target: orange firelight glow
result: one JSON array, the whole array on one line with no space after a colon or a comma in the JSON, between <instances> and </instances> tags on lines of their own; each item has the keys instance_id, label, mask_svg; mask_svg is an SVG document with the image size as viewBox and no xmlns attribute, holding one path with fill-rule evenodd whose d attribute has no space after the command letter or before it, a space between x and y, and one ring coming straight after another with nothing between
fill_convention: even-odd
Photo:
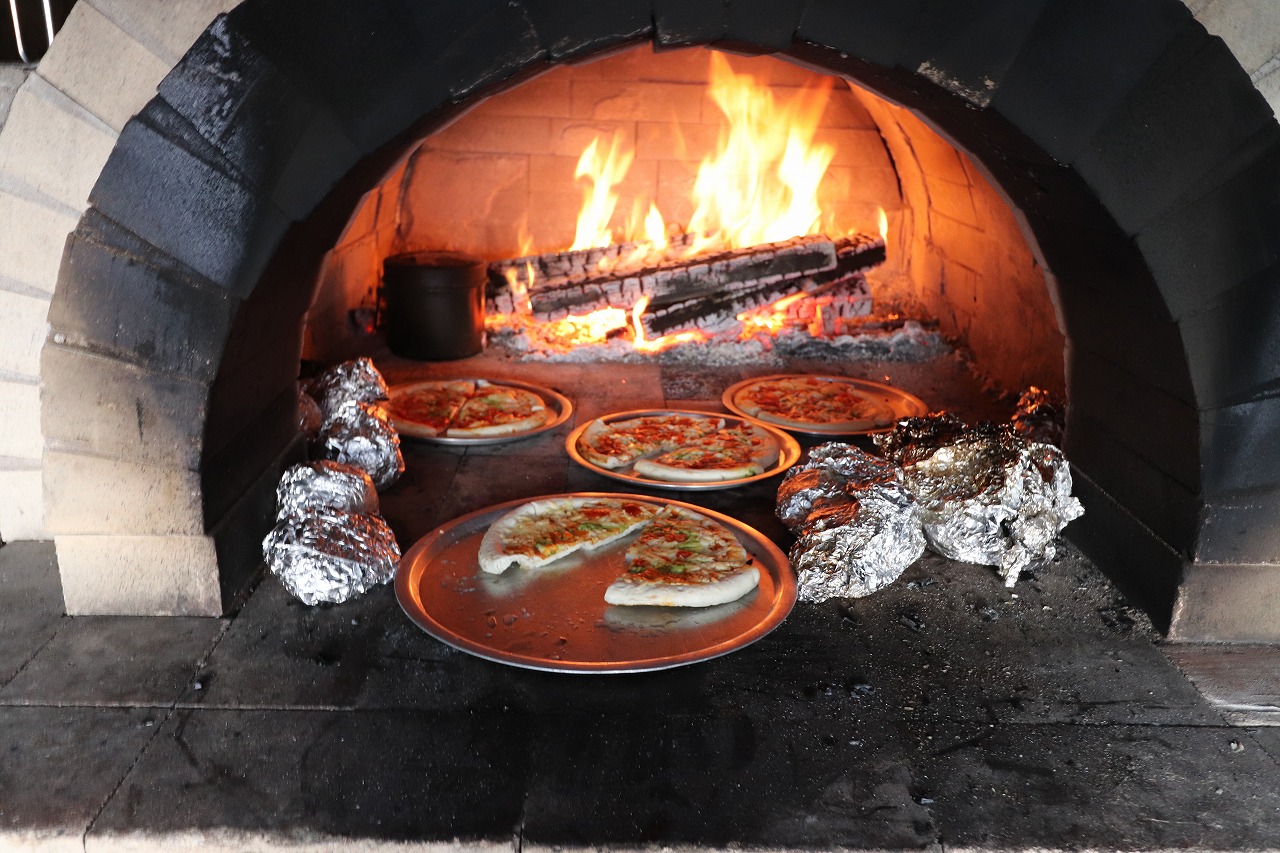
<instances>
[{"instance_id":1,"label":"orange firelight glow","mask_svg":"<svg viewBox=\"0 0 1280 853\"><path fill-rule=\"evenodd\" d=\"M702 160L692 190L693 213L683 236L670 242L666 220L656 204L636 198L624 223L614 225L619 196L617 192L636 156L620 131L607 143L597 136L584 148L574 176L583 186L583 198L571 251L629 243L627 250L602 257L596 264L600 273L649 267L676 260L737 249L818 233L823 223L817 192L835 153L834 147L814 140L834 84L826 77L785 99L750 74L736 72L722 54L710 53L708 96L724 117L715 152ZM690 331L647 340L641 318L649 300L643 296L629 309L609 308L545 325L539 336L556 347L604 342L630 323L632 346L639 352L658 352L680 343L710 340L703 331ZM737 315L743 341L762 333L777 335L788 323L788 305L811 294L796 293L772 304ZM508 271L517 314L500 322L530 326L528 287L534 283L531 264L523 283ZM887 233L887 217L880 209L880 234ZM821 327L821 312L813 322Z\"/></svg>"},{"instance_id":2,"label":"orange firelight glow","mask_svg":"<svg viewBox=\"0 0 1280 853\"><path fill-rule=\"evenodd\" d=\"M653 353L662 351L678 344L705 341L709 339L705 333L697 330L662 336L653 340L647 340L641 318L650 300L648 296L642 296L634 305L631 312L633 335L634 333L633 346L639 352Z\"/></svg>"}]
</instances>

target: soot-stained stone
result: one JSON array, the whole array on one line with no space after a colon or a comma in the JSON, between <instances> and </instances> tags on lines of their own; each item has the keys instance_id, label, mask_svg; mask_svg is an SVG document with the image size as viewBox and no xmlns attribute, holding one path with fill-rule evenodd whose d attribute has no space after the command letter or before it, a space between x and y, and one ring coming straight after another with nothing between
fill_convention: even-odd
<instances>
[{"instance_id":1,"label":"soot-stained stone","mask_svg":"<svg viewBox=\"0 0 1280 853\"><path fill-rule=\"evenodd\" d=\"M1107 229L1105 221L1094 228L1028 214L1027 220L1041 251L1053 274L1062 281L1070 281L1107 294L1107 298L1121 303L1154 319L1173 320L1164 296L1147 266L1135 241L1116 230Z\"/></svg>"},{"instance_id":2,"label":"soot-stained stone","mask_svg":"<svg viewBox=\"0 0 1280 853\"><path fill-rule=\"evenodd\" d=\"M1049 0L1020 54L1004 76L990 107L1011 120L1060 162L1070 162L1081 147L1121 103L1182 27L1198 27L1184 4L1162 0L1135 0L1120 8L1108 0Z\"/></svg>"},{"instance_id":3,"label":"soot-stained stone","mask_svg":"<svg viewBox=\"0 0 1280 853\"><path fill-rule=\"evenodd\" d=\"M253 586L254 581L260 578L263 565L262 541L275 523L277 495L276 490L283 472L289 467L306 459L305 440L298 438L265 466L256 480L247 486L231 506L208 530L213 539L219 568L218 577L223 613L233 613L239 610Z\"/></svg>"},{"instance_id":4,"label":"soot-stained stone","mask_svg":"<svg viewBox=\"0 0 1280 853\"><path fill-rule=\"evenodd\" d=\"M220 288L176 273L171 265L168 269L155 266L149 260L110 246L82 232L69 236L59 272L58 286L48 313L53 336L66 344L124 360L155 371L181 374L205 381L212 381L239 301ZM93 311L83 310L91 303Z\"/></svg>"},{"instance_id":5,"label":"soot-stained stone","mask_svg":"<svg viewBox=\"0 0 1280 853\"><path fill-rule=\"evenodd\" d=\"M1097 486L1119 503L1173 549L1184 556L1189 555L1194 545L1200 500L1196 492L1163 471L1139 452L1125 445L1117 435L1110 431L1108 413L1101 416L1073 410L1068 421L1063 449L1068 459L1094 481Z\"/></svg>"},{"instance_id":6,"label":"soot-stained stone","mask_svg":"<svg viewBox=\"0 0 1280 853\"><path fill-rule=\"evenodd\" d=\"M797 38L832 49L848 56L891 68L896 62L905 39L912 28L924 0L866 0L853 4L840 0L807 0L796 34Z\"/></svg>"},{"instance_id":7,"label":"soot-stained stone","mask_svg":"<svg viewBox=\"0 0 1280 853\"><path fill-rule=\"evenodd\" d=\"M1195 398L1188 372L1188 359L1179 327L1175 322L1155 318L1114 298L1108 289L1109 281L1078 277L1057 277L1057 297L1066 325L1065 332L1074 347L1100 356L1153 388L1187 404L1194 404Z\"/></svg>"},{"instance_id":8,"label":"soot-stained stone","mask_svg":"<svg viewBox=\"0 0 1280 853\"><path fill-rule=\"evenodd\" d=\"M914 17L914 26L905 41L897 62L901 67L921 74L946 89L979 106L987 106L1035 23L1046 0L926 0Z\"/></svg>"},{"instance_id":9,"label":"soot-stained stone","mask_svg":"<svg viewBox=\"0 0 1280 853\"><path fill-rule=\"evenodd\" d=\"M41 375L46 384L41 403L42 430L50 449L197 470L203 441L208 385L180 377L148 372L128 363L54 345L45 345L41 358Z\"/></svg>"},{"instance_id":10,"label":"soot-stained stone","mask_svg":"<svg viewBox=\"0 0 1280 853\"><path fill-rule=\"evenodd\" d=\"M1201 411L1201 430L1204 492L1209 495L1249 489L1272 490L1280 487L1280 397L1273 396L1251 402Z\"/></svg>"},{"instance_id":11,"label":"soot-stained stone","mask_svg":"<svg viewBox=\"0 0 1280 853\"><path fill-rule=\"evenodd\" d=\"M1230 292L1215 306L1183 318L1178 324L1188 351L1188 359L1200 404L1209 407L1242 402L1280 392L1280 265L1276 265Z\"/></svg>"},{"instance_id":12,"label":"soot-stained stone","mask_svg":"<svg viewBox=\"0 0 1280 853\"><path fill-rule=\"evenodd\" d=\"M1115 434L1126 437L1126 442L1133 451L1140 453L1163 471L1195 491L1199 483L1198 419L1196 407L1188 401L1181 401L1154 388L1141 378L1080 347L1073 341L1068 351L1067 390L1072 416L1082 414L1104 421Z\"/></svg>"},{"instance_id":13,"label":"soot-stained stone","mask_svg":"<svg viewBox=\"0 0 1280 853\"><path fill-rule=\"evenodd\" d=\"M652 10L655 26L655 41L659 46L670 47L705 44L723 39L727 28L728 12L725 0L652 0Z\"/></svg>"},{"instance_id":14,"label":"soot-stained stone","mask_svg":"<svg viewBox=\"0 0 1280 853\"><path fill-rule=\"evenodd\" d=\"M764 52L785 50L790 47L805 6L804 0L729 0L725 36L722 43L727 47Z\"/></svg>"},{"instance_id":15,"label":"soot-stained stone","mask_svg":"<svg viewBox=\"0 0 1280 853\"><path fill-rule=\"evenodd\" d=\"M327 105L339 119L342 128L367 154L436 109L514 76L544 53L523 6L496 0L451 0L441 3L423 4L393 1L352 4L328 0L310 5L307 16L297 16L291 8L269 4L244 4L229 14L229 21L266 57L321 104Z\"/></svg>"},{"instance_id":16,"label":"soot-stained stone","mask_svg":"<svg viewBox=\"0 0 1280 853\"><path fill-rule=\"evenodd\" d=\"M1086 509L1084 515L1067 526L1062 534L1107 573L1133 605L1141 608L1151 617L1154 627L1160 631L1167 631L1173 606L1176 599L1183 558L1140 520L1073 465L1073 493Z\"/></svg>"},{"instance_id":17,"label":"soot-stained stone","mask_svg":"<svg viewBox=\"0 0 1280 853\"><path fill-rule=\"evenodd\" d=\"M288 223L288 217L246 185L135 118L126 125L91 194L88 201L110 219L126 223L134 233L213 282L242 297L251 290Z\"/></svg>"},{"instance_id":18,"label":"soot-stained stone","mask_svg":"<svg viewBox=\"0 0 1280 853\"><path fill-rule=\"evenodd\" d=\"M903 747L889 725L848 716L784 726L760 704L731 715L658 715L639 710L606 715L538 718L523 839L538 846L680 847L797 849L863 847L873 849L921 849L935 841L926 809L912 800ZM586 754L595 759L584 764L577 757Z\"/></svg>"},{"instance_id":19,"label":"soot-stained stone","mask_svg":"<svg viewBox=\"0 0 1280 853\"><path fill-rule=\"evenodd\" d=\"M1261 750L1234 751L1229 745L1242 739L1239 732L1224 725L1175 727L1039 725L992 727L981 724L941 724L910 731L904 722L904 738L914 736L919 752L911 762L911 779L917 791L927 792L939 835L956 849L1027 850L1048 848L1156 850L1233 848L1262 849L1275 845L1280 834L1274 817L1280 806L1280 771Z\"/></svg>"},{"instance_id":20,"label":"soot-stained stone","mask_svg":"<svg viewBox=\"0 0 1280 853\"><path fill-rule=\"evenodd\" d=\"M296 218L302 218L359 156L357 146L340 131L335 117L300 90L221 16L204 34L158 87L159 96L194 126L251 184L265 190L279 205Z\"/></svg>"},{"instance_id":21,"label":"soot-stained stone","mask_svg":"<svg viewBox=\"0 0 1280 853\"><path fill-rule=\"evenodd\" d=\"M200 466L206 529L212 528L251 485L298 437L298 390L291 384L257 415L248 420L237 434L224 441L221 447L207 449Z\"/></svg>"},{"instance_id":22,"label":"soot-stained stone","mask_svg":"<svg viewBox=\"0 0 1280 853\"><path fill-rule=\"evenodd\" d=\"M1074 163L1122 228L1131 235L1168 208L1196 182L1274 118L1265 98L1256 90L1228 47L1219 39L1211 39L1182 65L1159 79L1145 79L1085 147Z\"/></svg>"},{"instance_id":23,"label":"soot-stained stone","mask_svg":"<svg viewBox=\"0 0 1280 853\"><path fill-rule=\"evenodd\" d=\"M1208 502L1202 511L1200 534L1196 545L1195 558L1197 562L1212 563L1280 563L1280 526L1274 522L1280 515L1280 490L1260 492L1251 492L1215 497Z\"/></svg>"},{"instance_id":24,"label":"soot-stained stone","mask_svg":"<svg viewBox=\"0 0 1280 853\"><path fill-rule=\"evenodd\" d=\"M601 3L594 0L519 0L538 34L541 45L546 49L548 57L554 60L570 59L642 39L653 31L653 21L648 6L635 3Z\"/></svg>"},{"instance_id":25,"label":"soot-stained stone","mask_svg":"<svg viewBox=\"0 0 1280 853\"><path fill-rule=\"evenodd\" d=\"M1167 297L1173 316L1180 317L1199 311L1242 282L1280 263L1280 147L1274 153L1199 200L1153 220L1136 239Z\"/></svg>"},{"instance_id":26,"label":"soot-stained stone","mask_svg":"<svg viewBox=\"0 0 1280 853\"><path fill-rule=\"evenodd\" d=\"M206 451L215 454L240 434L247 424L277 402L278 397L295 384L301 351L301 329L290 329L264 341L264 348L254 353L243 353L244 357L224 360L218 376L210 390L209 414L206 425Z\"/></svg>"},{"instance_id":27,"label":"soot-stained stone","mask_svg":"<svg viewBox=\"0 0 1280 853\"><path fill-rule=\"evenodd\" d=\"M94 824L94 832L109 836L143 831L161 838L172 832L235 833L255 837L306 836L391 842L441 842L461 847L510 845L513 827L519 826L528 770L528 721L499 713L437 714L416 712L266 711L180 709L172 715Z\"/></svg>"}]
</instances>

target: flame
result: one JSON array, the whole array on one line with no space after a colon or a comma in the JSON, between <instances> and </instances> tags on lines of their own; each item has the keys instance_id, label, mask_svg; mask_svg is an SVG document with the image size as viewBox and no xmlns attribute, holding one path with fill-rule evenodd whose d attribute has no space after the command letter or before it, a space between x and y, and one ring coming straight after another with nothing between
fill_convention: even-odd
<instances>
[{"instance_id":1,"label":"flame","mask_svg":"<svg viewBox=\"0 0 1280 853\"><path fill-rule=\"evenodd\" d=\"M606 154L600 155L598 148L599 138L593 138L581 155L575 171L575 178L586 177L592 186L584 190L584 202L579 215L575 239L570 249L577 250L610 245L613 241L610 224L618 199L613 187L621 182L634 159L634 150L625 148L622 133L616 131Z\"/></svg>"},{"instance_id":2,"label":"flame","mask_svg":"<svg viewBox=\"0 0 1280 853\"><path fill-rule=\"evenodd\" d=\"M882 240L887 243L888 229L888 219L885 210L881 207L877 207L877 216L878 232Z\"/></svg>"},{"instance_id":3,"label":"flame","mask_svg":"<svg viewBox=\"0 0 1280 853\"><path fill-rule=\"evenodd\" d=\"M743 340L748 340L760 332L774 337L787 325L788 310L791 305L810 294L803 292L798 292L782 298L761 308L737 314L736 319L744 326L738 337Z\"/></svg>"},{"instance_id":4,"label":"flame","mask_svg":"<svg viewBox=\"0 0 1280 853\"><path fill-rule=\"evenodd\" d=\"M737 248L809 234L817 227L821 211L817 201L817 189L835 152L831 146L812 142L833 84L825 77L820 84L804 89L786 104L777 104L769 87L758 85L750 74L736 74L721 54L711 53L710 95L728 121L720 136L718 153L702 162L693 190L696 207L689 227L703 246Z\"/></svg>"},{"instance_id":5,"label":"flame","mask_svg":"<svg viewBox=\"0 0 1280 853\"><path fill-rule=\"evenodd\" d=\"M650 353L659 352L681 343L702 342L709 339L707 335L701 331L695 330L662 336L651 341L647 339L642 321L642 315L650 300L648 296L641 296L633 306L631 312L631 323L634 335L633 344L634 349L640 352Z\"/></svg>"}]
</instances>

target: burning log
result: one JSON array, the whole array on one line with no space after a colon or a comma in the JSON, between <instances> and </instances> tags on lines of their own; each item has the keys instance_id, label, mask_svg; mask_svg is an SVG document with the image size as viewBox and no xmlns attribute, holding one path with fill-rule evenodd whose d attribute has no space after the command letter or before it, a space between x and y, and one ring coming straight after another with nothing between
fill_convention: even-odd
<instances>
[{"instance_id":1,"label":"burning log","mask_svg":"<svg viewBox=\"0 0 1280 853\"><path fill-rule=\"evenodd\" d=\"M748 283L777 282L804 277L836 267L835 243L821 236L810 236L711 255L679 260L639 272L598 274L564 283L546 283L528 294L533 315L538 320L551 321L604 308L630 306L646 296L655 307L673 301L710 296L721 290Z\"/></svg>"},{"instance_id":2,"label":"burning log","mask_svg":"<svg viewBox=\"0 0 1280 853\"><path fill-rule=\"evenodd\" d=\"M739 314L759 308L785 297L800 293L830 296L824 303L837 306L831 314L818 312L818 322L825 324L848 317L871 313L871 298L862 271L883 262L885 248L882 240L864 235L855 235L835 241L837 262L831 269L811 275L782 279L765 279L736 283L714 292L666 302L650 301L638 317L647 337L656 337L699 329L713 334L735 326ZM786 325L807 326L815 317L814 303L802 300L797 306L802 310L807 306L808 316L796 323L794 316L786 316Z\"/></svg>"}]
</instances>

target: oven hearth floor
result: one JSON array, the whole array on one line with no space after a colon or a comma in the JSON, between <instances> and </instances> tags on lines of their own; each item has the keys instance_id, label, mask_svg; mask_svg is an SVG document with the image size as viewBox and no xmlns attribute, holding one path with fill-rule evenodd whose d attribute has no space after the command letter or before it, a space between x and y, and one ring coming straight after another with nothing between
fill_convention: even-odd
<instances>
[{"instance_id":1,"label":"oven hearth floor","mask_svg":"<svg viewBox=\"0 0 1280 853\"><path fill-rule=\"evenodd\" d=\"M388 586L340 606L307 608L266 577L234 618L63 617L53 548L45 542L0 547L0 848L88 850L813 850L1280 849L1280 726L1280 648L1161 647L1140 617L1073 546L1009 591L989 569L926 556L891 587L866 599L799 606L777 631L735 654L675 670L623 676L569 676L516 669L470 657L428 638L402 615ZM573 490L616 490L617 484L572 466L561 447L572 422L557 433L506 446L464 449L405 442L408 472L384 497L384 511L404 546L456 515L506 499ZM734 373L628 365L539 367L495 361L424 367L388 359L381 365L392 380L466 369L553 385L576 399L579 419L611 411L660 405L711 407ZM932 365L882 365L861 375L882 377L971 419L1008 415L951 359ZM680 494L680 498L728 513L785 542L771 511L774 481L742 490ZM1250 669L1272 706L1250 703L1248 686L1214 692L1222 674Z\"/></svg>"}]
</instances>

